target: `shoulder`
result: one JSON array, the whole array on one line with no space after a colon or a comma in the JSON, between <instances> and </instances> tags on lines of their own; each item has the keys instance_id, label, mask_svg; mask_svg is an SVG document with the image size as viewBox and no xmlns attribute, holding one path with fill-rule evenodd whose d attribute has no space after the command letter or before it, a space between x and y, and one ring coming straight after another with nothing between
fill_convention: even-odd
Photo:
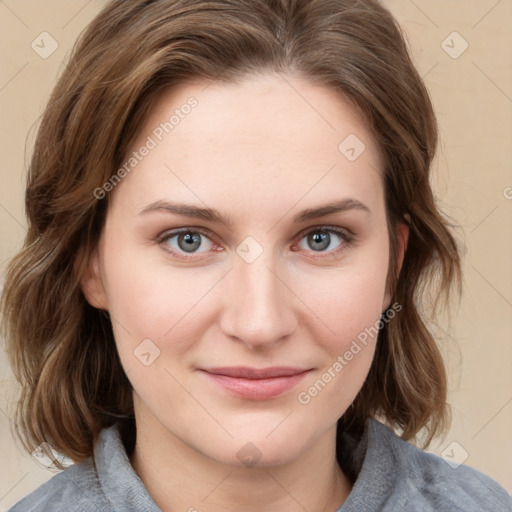
<instances>
[{"instance_id":1,"label":"shoulder","mask_svg":"<svg viewBox=\"0 0 512 512\"><path fill-rule=\"evenodd\" d=\"M126 450L125 441L130 441L125 435L134 427L134 423L129 417L127 422L119 422L101 430L94 448L93 456L62 471L17 503L7 512L102 512L143 510L147 512L160 510L154 502L132 467Z\"/></svg>"},{"instance_id":2,"label":"shoulder","mask_svg":"<svg viewBox=\"0 0 512 512\"><path fill-rule=\"evenodd\" d=\"M54 476L12 507L8 512L82 512L86 510L90 512L108 511L110 508L104 497L94 466L91 458L81 463L72 465Z\"/></svg>"},{"instance_id":3,"label":"shoulder","mask_svg":"<svg viewBox=\"0 0 512 512\"><path fill-rule=\"evenodd\" d=\"M399 505L405 507L409 511L421 510L477 512L484 510L491 510L495 512L512 512L512 497L494 480L477 470L465 465L451 465L441 457L424 451L401 439L389 429L374 419L371 426L374 436L385 440L395 469L394 493L395 497L393 507Z\"/></svg>"}]
</instances>

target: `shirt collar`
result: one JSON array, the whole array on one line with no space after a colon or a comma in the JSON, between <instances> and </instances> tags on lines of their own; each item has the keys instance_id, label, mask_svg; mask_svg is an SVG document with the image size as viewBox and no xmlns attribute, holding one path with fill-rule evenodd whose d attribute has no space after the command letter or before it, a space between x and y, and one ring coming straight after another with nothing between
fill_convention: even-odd
<instances>
[{"instance_id":1,"label":"shirt collar","mask_svg":"<svg viewBox=\"0 0 512 512\"><path fill-rule=\"evenodd\" d=\"M113 509L129 512L138 512L142 509L146 512L161 512L160 508L155 504L141 480L136 473L131 464L121 437L120 424L118 423L110 427L102 430L94 451L94 460L101 487L105 495L112 505Z\"/></svg>"},{"instance_id":2,"label":"shirt collar","mask_svg":"<svg viewBox=\"0 0 512 512\"><path fill-rule=\"evenodd\" d=\"M102 430L94 451L94 460L101 488L114 509L129 512L137 512L141 510L148 512L163 512L152 499L143 483L134 470L128 457L121 433L121 424L117 423ZM393 462L383 455L387 448L387 443L382 441L392 433L384 425L373 419L368 419L364 434L358 443L350 442L349 438L343 439L346 443L345 451L346 461L351 460L358 474L357 479L348 498L338 512L349 512L360 510L363 503L367 508L370 496L377 496L376 487L385 487L386 473L392 470ZM387 462L390 467L385 468L381 466ZM367 510L378 510L376 502L375 507ZM375 472L375 467L380 467L380 471ZM383 481L379 482L379 477L383 477Z\"/></svg>"}]
</instances>

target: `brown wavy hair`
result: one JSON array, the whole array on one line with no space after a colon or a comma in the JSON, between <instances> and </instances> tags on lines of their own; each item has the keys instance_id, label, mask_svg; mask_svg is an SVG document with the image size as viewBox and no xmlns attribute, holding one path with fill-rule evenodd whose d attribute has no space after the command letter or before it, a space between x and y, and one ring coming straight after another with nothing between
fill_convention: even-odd
<instances>
[{"instance_id":1,"label":"brown wavy hair","mask_svg":"<svg viewBox=\"0 0 512 512\"><path fill-rule=\"evenodd\" d=\"M420 431L427 432L426 443L447 428L449 417L445 369L437 344L427 325L425 304L435 313L441 304L450 304L451 290L462 285L459 256L448 218L439 211L428 179L437 143L437 124L428 92L411 59L403 33L391 13L375 0L110 0L79 37L42 116L29 168L25 202L29 226L23 248L9 263L2 299L2 331L15 375L22 387L15 418L17 435L28 452L44 442L76 462L91 456L99 431L124 417L133 418L132 390L118 357L108 313L90 306L81 291L80 278L97 243L107 214L109 197L99 200L93 195L123 163L129 147L160 92L174 84L197 78L233 83L252 72L291 72L334 90L356 107L381 149L390 247L389 287L403 311L381 329L373 363L363 387L338 424L338 434L345 430L360 434L368 417L380 417L406 440L414 440ZM410 226L407 250L398 276L396 226L400 220Z\"/></svg>"}]
</instances>

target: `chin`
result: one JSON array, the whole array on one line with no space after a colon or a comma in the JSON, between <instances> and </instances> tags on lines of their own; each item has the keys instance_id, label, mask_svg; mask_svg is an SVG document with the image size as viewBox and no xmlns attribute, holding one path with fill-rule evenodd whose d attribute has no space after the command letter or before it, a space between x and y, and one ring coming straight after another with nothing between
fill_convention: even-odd
<instances>
[{"instance_id":1,"label":"chin","mask_svg":"<svg viewBox=\"0 0 512 512\"><path fill-rule=\"evenodd\" d=\"M280 423L274 421L270 429L268 423L254 423L250 429L239 429L230 431L235 438L225 441L211 441L211 445L207 447L207 455L221 463L242 468L261 468L281 466L292 462L301 456L309 447L315 444L320 436L295 424L293 429L276 427ZM216 447L212 451L212 446ZM284 415L279 421L283 420Z\"/></svg>"},{"instance_id":2,"label":"chin","mask_svg":"<svg viewBox=\"0 0 512 512\"><path fill-rule=\"evenodd\" d=\"M294 445L285 445L272 442L260 443L254 443L250 441L243 443L234 441L224 451L207 454L219 463L238 468L245 468L249 469L278 467L292 462L298 458L302 451L303 447L294 443Z\"/></svg>"}]
</instances>

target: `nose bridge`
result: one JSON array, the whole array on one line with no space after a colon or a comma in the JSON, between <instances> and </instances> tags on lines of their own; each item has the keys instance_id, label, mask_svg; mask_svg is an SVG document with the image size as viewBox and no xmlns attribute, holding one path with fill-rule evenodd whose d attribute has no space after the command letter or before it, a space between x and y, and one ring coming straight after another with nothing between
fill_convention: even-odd
<instances>
[{"instance_id":1,"label":"nose bridge","mask_svg":"<svg viewBox=\"0 0 512 512\"><path fill-rule=\"evenodd\" d=\"M292 301L293 296L282 281L272 256L269 251L264 251L254 261L250 262L242 257L236 257L230 283L223 320L223 329L225 334L237 338L252 348L261 347L274 344L293 332L296 324Z\"/></svg>"}]
</instances>

